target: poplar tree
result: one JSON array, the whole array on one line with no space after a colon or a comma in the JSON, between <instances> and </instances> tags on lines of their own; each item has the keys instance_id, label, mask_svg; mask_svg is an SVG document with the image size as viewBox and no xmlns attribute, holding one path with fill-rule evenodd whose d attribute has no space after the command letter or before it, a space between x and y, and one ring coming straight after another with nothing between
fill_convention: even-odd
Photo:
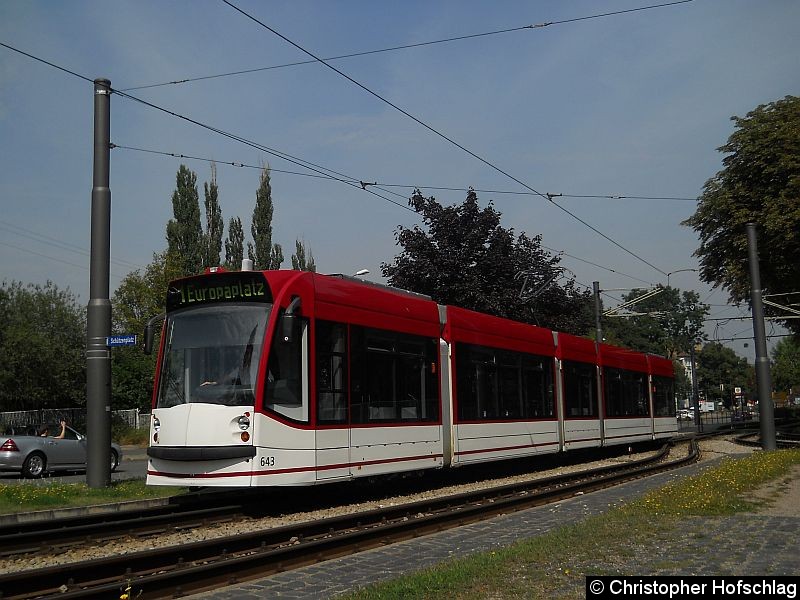
<instances>
[{"instance_id":1,"label":"poplar tree","mask_svg":"<svg viewBox=\"0 0 800 600\"><path fill-rule=\"evenodd\" d=\"M222 249L223 227L224 227L221 209L218 200L218 189L216 175L216 165L212 162L211 169L211 183L204 183L205 201L206 229L203 238L204 243L203 248L204 253L203 260L203 266L208 267L220 265L220 257Z\"/></svg>"},{"instance_id":2,"label":"poplar tree","mask_svg":"<svg viewBox=\"0 0 800 600\"><path fill-rule=\"evenodd\" d=\"M296 253L291 256L292 268L294 270L316 272L316 267L313 255L310 251L308 254L308 260L306 257L306 249L304 243L296 239Z\"/></svg>"},{"instance_id":3,"label":"poplar tree","mask_svg":"<svg viewBox=\"0 0 800 600\"><path fill-rule=\"evenodd\" d=\"M241 264L244 257L244 233L242 223L240 217L230 219L228 230L228 236L225 241L225 267L229 270L237 270L241 268Z\"/></svg>"},{"instance_id":4,"label":"poplar tree","mask_svg":"<svg viewBox=\"0 0 800 600\"><path fill-rule=\"evenodd\" d=\"M200 219L199 198L196 183L196 174L181 164L176 177L176 188L172 196L173 213L174 217L167 222L166 232L169 260L174 262L181 275L186 276L197 274L202 271L203 253L203 237Z\"/></svg>"},{"instance_id":5,"label":"poplar tree","mask_svg":"<svg viewBox=\"0 0 800 600\"><path fill-rule=\"evenodd\" d=\"M281 245L272 243L272 221L274 208L272 200L269 168L265 167L261 172L259 187L256 194L256 202L253 214L251 229L253 243L248 243L248 257L253 261L255 270L264 270L279 269L284 259Z\"/></svg>"}]
</instances>

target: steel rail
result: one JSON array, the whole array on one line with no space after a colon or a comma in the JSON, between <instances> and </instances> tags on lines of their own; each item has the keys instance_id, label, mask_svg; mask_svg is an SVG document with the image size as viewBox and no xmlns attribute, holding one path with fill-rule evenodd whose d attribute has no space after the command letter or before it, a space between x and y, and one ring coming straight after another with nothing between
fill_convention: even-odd
<instances>
[{"instance_id":1,"label":"steel rail","mask_svg":"<svg viewBox=\"0 0 800 600\"><path fill-rule=\"evenodd\" d=\"M246 518L263 510L263 490L243 490L251 498L242 499L242 489L238 493L237 503L220 504L232 500L231 492L209 492L178 497L175 504L91 515L84 515L60 519L18 523L0 527L0 558L24 554L41 553L60 551L89 542L100 542L129 537L143 537L231 520L239 516ZM658 456L642 460L641 465L661 458Z\"/></svg>"},{"instance_id":2,"label":"steel rail","mask_svg":"<svg viewBox=\"0 0 800 600\"><path fill-rule=\"evenodd\" d=\"M734 442L740 445L751 447L761 447L762 445L759 432L749 432L734 438ZM778 448L795 448L800 447L800 440L785 438L779 435L776 439L776 444Z\"/></svg>"},{"instance_id":3,"label":"steel rail","mask_svg":"<svg viewBox=\"0 0 800 600\"><path fill-rule=\"evenodd\" d=\"M61 522L50 522L49 526L0 535L0 558L23 554L61 550L74 546L79 543L108 541L128 536L143 536L229 521L243 514L243 505L224 505L207 508L187 510L157 511L157 514L116 514L116 520L109 514L102 520L67 525Z\"/></svg>"},{"instance_id":4,"label":"steel rail","mask_svg":"<svg viewBox=\"0 0 800 600\"><path fill-rule=\"evenodd\" d=\"M63 600L78 598L107 598L130 585L134 597L140 590L146 598L172 597L226 585L312 563L479 520L495 514L514 511L559 500L687 464L697 459L699 454L696 442L691 440L688 456L669 462L638 461L624 465L600 468L578 474L550 477L542 490L542 480L520 484L510 484L496 488L321 520L162 549L0 576L0 593L3 600L55 596Z\"/></svg>"}]
</instances>

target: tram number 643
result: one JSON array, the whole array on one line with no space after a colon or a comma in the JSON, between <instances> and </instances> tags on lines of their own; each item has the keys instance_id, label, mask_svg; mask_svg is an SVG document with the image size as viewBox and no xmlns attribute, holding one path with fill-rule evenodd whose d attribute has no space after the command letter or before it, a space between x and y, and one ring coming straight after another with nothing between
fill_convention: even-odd
<instances>
[{"instance_id":1,"label":"tram number 643","mask_svg":"<svg viewBox=\"0 0 800 600\"><path fill-rule=\"evenodd\" d=\"M260 462L261 466L267 466L271 467L275 466L275 457L273 456L267 456L265 457L261 457Z\"/></svg>"}]
</instances>

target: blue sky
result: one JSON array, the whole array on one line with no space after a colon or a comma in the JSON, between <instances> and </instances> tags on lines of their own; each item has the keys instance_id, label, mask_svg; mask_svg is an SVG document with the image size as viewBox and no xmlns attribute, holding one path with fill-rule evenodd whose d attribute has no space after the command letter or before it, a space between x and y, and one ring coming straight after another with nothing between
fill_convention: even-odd
<instances>
[{"instance_id":1,"label":"blue sky","mask_svg":"<svg viewBox=\"0 0 800 600\"><path fill-rule=\"evenodd\" d=\"M721 166L719 148L732 132L731 117L800 90L800 3L789 0L696 0L672 6L335 61L337 68L539 192L558 194L695 198ZM364 181L419 187L446 205L463 201L466 192L430 190L432 186L522 192L527 189L437 136L318 63L128 92L132 95L179 114ZM0 279L39 283L51 280L88 300L89 211L92 181L92 84L0 47ZM308 59L298 50L218 0L52 2L7 0L0 5L0 41L91 78L107 77L117 89L283 64ZM249 230L259 170L224 165L228 162L272 166L275 236L288 259L298 237L313 251L319 271L350 273L369 268L368 278L380 280L380 264L396 256L395 230L419 222L414 214L383 199L335 181L277 172L303 168L117 95L111 97L112 143L217 160L223 219L239 215ZM507 227L542 237L545 247L567 253L561 262L586 285L597 279L605 290L667 282L663 273L695 267L696 234L679 223L693 213L694 201L578 198L558 198L563 206L644 260L633 257L535 195L478 192L482 203L493 201ZM275 2L236 0L235 4L315 54L324 57L595 15L657 4L639 0L376 2ZM111 157L112 221L112 289L135 266L143 266L164 246L176 171L182 162L196 172L201 183L210 179L209 163L115 148ZM697 290L718 318L741 314L690 271L672 274L672 286ZM733 321L707 333L725 338L753 335L749 321ZM393 187L381 194L404 205L411 188ZM740 341L728 344L742 355L753 356Z\"/></svg>"}]
</instances>

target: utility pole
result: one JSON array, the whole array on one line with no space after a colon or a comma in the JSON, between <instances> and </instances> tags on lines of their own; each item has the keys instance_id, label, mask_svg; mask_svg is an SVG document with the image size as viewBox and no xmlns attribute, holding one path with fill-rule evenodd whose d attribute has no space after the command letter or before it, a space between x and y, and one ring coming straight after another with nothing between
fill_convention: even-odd
<instances>
[{"instance_id":1,"label":"utility pole","mask_svg":"<svg viewBox=\"0 0 800 600\"><path fill-rule=\"evenodd\" d=\"M695 414L695 421L698 433L702 433L702 423L699 402L699 393L696 369L695 352L695 340L692 340L690 347L691 384L692 386L692 402L694 406Z\"/></svg>"},{"instance_id":2,"label":"utility pole","mask_svg":"<svg viewBox=\"0 0 800 600\"><path fill-rule=\"evenodd\" d=\"M102 488L110 485L111 407L111 359L107 338L111 333L111 306L109 296L110 258L110 238L111 194L109 184L110 142L110 107L111 81L97 78L94 82L94 148L93 183L91 204L90 298L87 309L87 463L86 480L89 488Z\"/></svg>"},{"instance_id":3,"label":"utility pole","mask_svg":"<svg viewBox=\"0 0 800 600\"><path fill-rule=\"evenodd\" d=\"M751 222L746 225L747 232L749 261L751 280L751 298L756 359L756 374L758 394L761 443L763 450L776 450L776 436L774 418L774 410L771 395L771 378L769 362L767 351L763 304L757 243L756 224Z\"/></svg>"},{"instance_id":4,"label":"utility pole","mask_svg":"<svg viewBox=\"0 0 800 600\"><path fill-rule=\"evenodd\" d=\"M595 305L596 336L596 340L599 349L599 344L602 343L603 339L601 319L601 311L600 286L598 281L593 281L593 289Z\"/></svg>"}]
</instances>

